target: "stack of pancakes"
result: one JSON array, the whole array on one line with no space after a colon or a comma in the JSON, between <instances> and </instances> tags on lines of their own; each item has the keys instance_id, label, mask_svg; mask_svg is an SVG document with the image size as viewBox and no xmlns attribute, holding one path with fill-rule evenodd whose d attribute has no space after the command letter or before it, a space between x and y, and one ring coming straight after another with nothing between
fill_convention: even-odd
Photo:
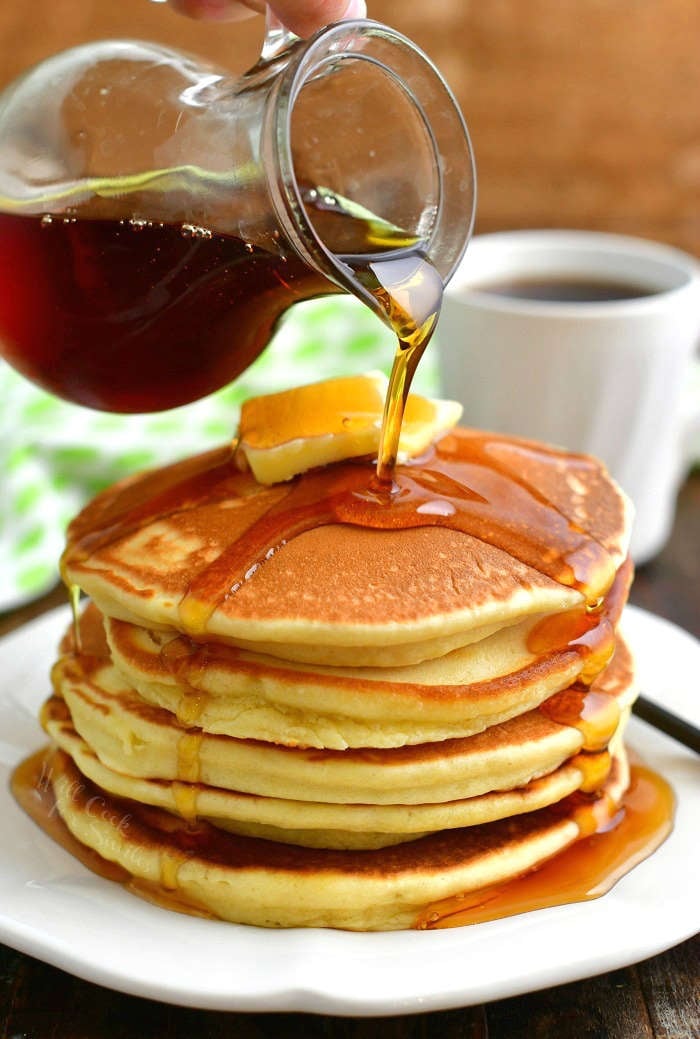
<instances>
[{"instance_id":1,"label":"stack of pancakes","mask_svg":"<svg viewBox=\"0 0 700 1039\"><path fill-rule=\"evenodd\" d=\"M574 529L595 549L585 586L523 561L487 533L474 536L440 521L400 528L325 520L289 527L293 534L267 546L261 531L268 516L318 478L305 473L290 484L264 487L238 468L229 448L129 480L102 494L73 522L63 575L92 599L53 670L54 691L41 716L54 746L49 772L59 813L76 838L154 890L171 890L185 906L227 920L267 926L329 926L366 930L416 927L438 901L515 878L569 845L618 805L629 780L621 734L635 695L632 660L616 628L632 574L626 555L630 514L624 497L597 462L502 439L498 450L500 476L538 501L554 502L559 526ZM468 451L471 433L457 429L448 435L451 451ZM245 545L258 546L240 573ZM343 467L329 467L330 479L341 479Z\"/></svg>"}]
</instances>

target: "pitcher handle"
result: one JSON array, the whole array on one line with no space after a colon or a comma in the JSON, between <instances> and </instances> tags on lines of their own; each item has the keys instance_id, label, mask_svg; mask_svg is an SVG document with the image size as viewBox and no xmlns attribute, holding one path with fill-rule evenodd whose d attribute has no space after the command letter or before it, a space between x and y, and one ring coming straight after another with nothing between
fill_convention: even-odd
<instances>
[{"instance_id":1,"label":"pitcher handle","mask_svg":"<svg viewBox=\"0 0 700 1039\"><path fill-rule=\"evenodd\" d=\"M266 11L266 18L265 35L260 57L262 62L268 62L276 58L292 44L297 41L298 37L284 26L268 5Z\"/></svg>"}]
</instances>

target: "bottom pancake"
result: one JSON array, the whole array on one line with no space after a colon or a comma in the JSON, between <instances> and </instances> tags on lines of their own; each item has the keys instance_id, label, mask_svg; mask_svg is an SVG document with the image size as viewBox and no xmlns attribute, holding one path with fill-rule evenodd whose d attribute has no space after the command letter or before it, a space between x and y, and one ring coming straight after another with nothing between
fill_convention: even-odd
<instances>
[{"instance_id":1,"label":"bottom pancake","mask_svg":"<svg viewBox=\"0 0 700 1039\"><path fill-rule=\"evenodd\" d=\"M271 927L318 926L367 931L412 928L432 903L517 877L569 846L584 833L582 820L590 818L592 809L611 819L628 786L629 774L625 752L620 748L602 792L594 799L576 794L551 807L482 826L437 833L405 844L374 851L344 851L311 849L227 833L202 821L193 826L163 810L109 795L85 778L62 750L54 751L45 773L50 776L58 811L74 837L106 859L123 867L132 877L176 897L178 902L227 921Z\"/></svg>"}]
</instances>

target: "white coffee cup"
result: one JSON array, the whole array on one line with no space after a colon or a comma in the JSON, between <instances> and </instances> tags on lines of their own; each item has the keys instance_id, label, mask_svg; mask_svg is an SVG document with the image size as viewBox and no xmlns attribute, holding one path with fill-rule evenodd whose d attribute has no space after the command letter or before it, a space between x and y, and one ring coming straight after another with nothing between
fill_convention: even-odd
<instances>
[{"instance_id":1,"label":"white coffee cup","mask_svg":"<svg viewBox=\"0 0 700 1039\"><path fill-rule=\"evenodd\" d=\"M670 532L678 488L690 462L691 432L700 430L700 363L693 357L700 333L700 264L692 257L671 247L639 239L603 233L570 231L515 231L476 236L448 287L437 335L443 393L464 403L464 425L531 438L600 457L634 502L636 515L630 552L639 565L660 551ZM538 281L619 283L650 294L612 300L564 302L496 294L493 287Z\"/></svg>"}]
</instances>

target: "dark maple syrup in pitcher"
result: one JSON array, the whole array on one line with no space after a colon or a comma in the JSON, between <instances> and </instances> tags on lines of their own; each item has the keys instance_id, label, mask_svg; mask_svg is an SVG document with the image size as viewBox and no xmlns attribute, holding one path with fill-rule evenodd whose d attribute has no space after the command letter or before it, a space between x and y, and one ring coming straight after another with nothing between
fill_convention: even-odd
<instances>
[{"instance_id":1,"label":"dark maple syrup in pitcher","mask_svg":"<svg viewBox=\"0 0 700 1039\"><path fill-rule=\"evenodd\" d=\"M340 291L329 279L303 262L292 249L266 248L197 225L136 219L103 219L47 214L39 217L0 212L0 350L24 375L61 397L102 411L153 412L192 402L229 383L252 363L272 338L277 321L294 302ZM376 308L398 335L402 353L416 358L401 380L405 398L413 369L436 321L443 282L412 239L383 222L352 217L337 204L346 243L352 243L354 255L339 258L377 302ZM389 425L397 440L400 418ZM430 298L426 306L424 286L430 282ZM383 228L383 239L377 238L377 228Z\"/></svg>"},{"instance_id":2,"label":"dark maple syrup in pitcher","mask_svg":"<svg viewBox=\"0 0 700 1039\"><path fill-rule=\"evenodd\" d=\"M247 368L269 342L278 318L295 301L337 290L331 283L302 263L294 254L283 256L195 225L131 220L86 219L81 217L0 215L0 347L10 362L32 380L61 397L100 410L122 412L153 412L188 403L221 388Z\"/></svg>"}]
</instances>

